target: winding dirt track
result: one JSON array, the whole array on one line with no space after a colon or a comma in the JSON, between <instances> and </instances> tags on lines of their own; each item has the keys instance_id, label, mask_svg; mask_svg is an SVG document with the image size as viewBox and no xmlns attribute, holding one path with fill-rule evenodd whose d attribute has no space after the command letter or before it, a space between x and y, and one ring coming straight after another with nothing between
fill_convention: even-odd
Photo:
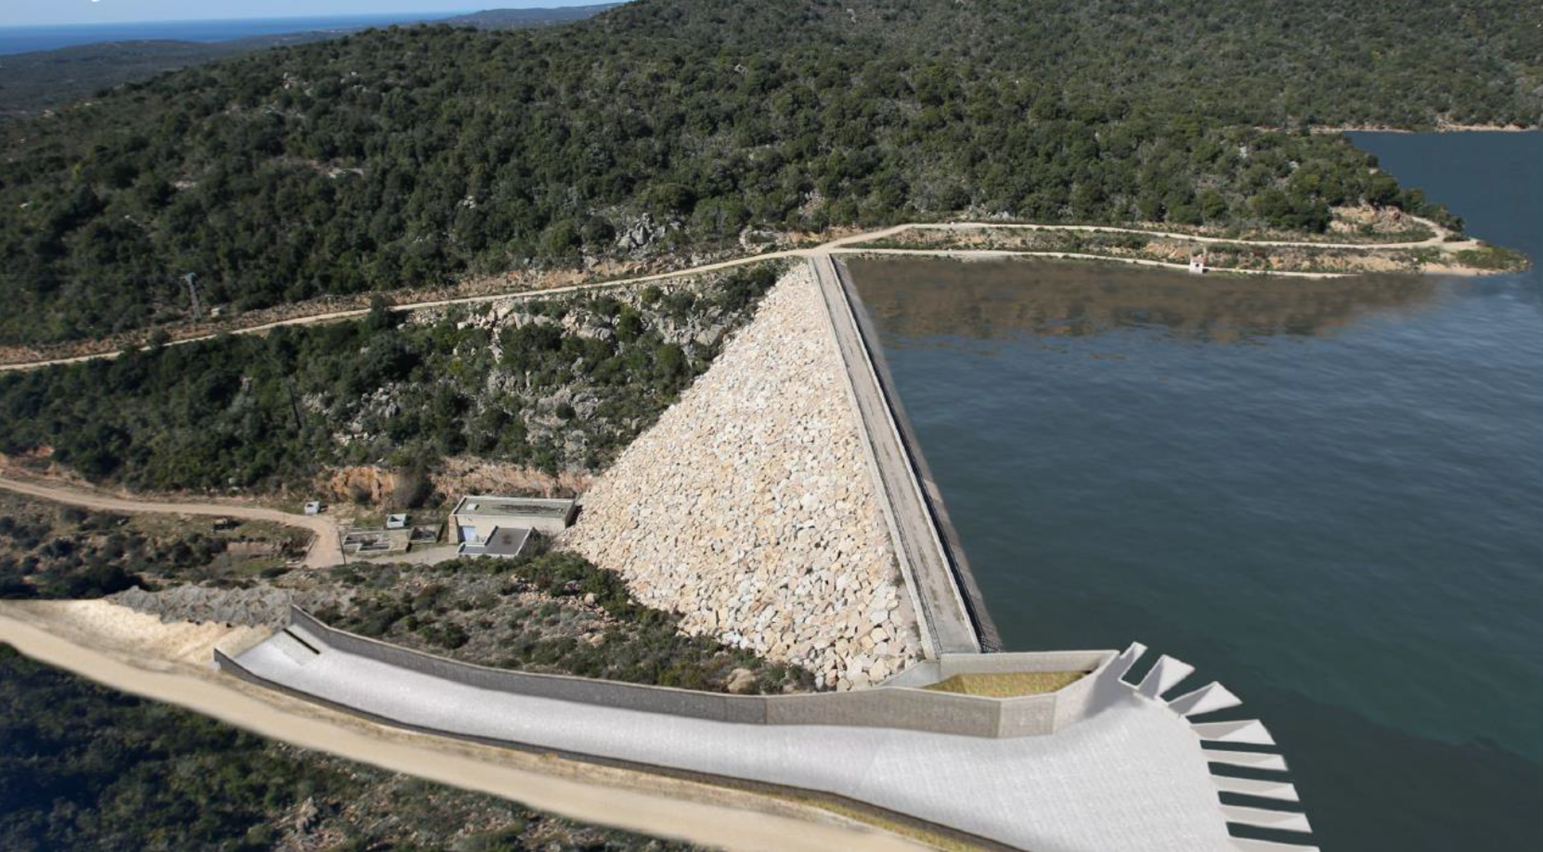
<instances>
[{"instance_id":1,"label":"winding dirt track","mask_svg":"<svg viewBox=\"0 0 1543 852\"><path fill-rule=\"evenodd\" d=\"M230 517L274 522L311 531L313 538L304 562L308 568L328 567L343 562L338 528L334 521L327 517L299 515L245 504L159 502L136 498L120 497L89 490L18 480L0 476L0 489L52 501L96 510L129 513L154 513Z\"/></svg>"},{"instance_id":2,"label":"winding dirt track","mask_svg":"<svg viewBox=\"0 0 1543 852\"><path fill-rule=\"evenodd\" d=\"M1411 220L1432 230L1433 237L1416 241L1377 243L1341 243L1281 240L1242 240L1165 231L1109 226L979 222L932 223L908 223L834 239L814 247L768 252L662 273L540 290L529 290L391 305L390 310L398 313L507 300L541 298L586 291L621 287L721 270L769 260L813 257L838 251L884 254L919 254L954 257L992 258L1014 256L1101 260L1184 270L1186 265L1142 259L1059 252L986 250L856 249L851 246L914 230L962 230L983 229L1120 233L1215 244L1371 250L1386 249L1437 248L1447 253L1477 247L1478 240L1446 242L1450 232L1432 220L1409 216ZM367 307L319 313L174 340L166 345L179 345L208 340L223 334L260 334L281 326L300 326L357 318L368 314ZM117 350L76 356L0 364L0 373L120 357ZM1244 270L1216 270L1305 278L1345 277L1348 273L1327 273Z\"/></svg>"}]
</instances>

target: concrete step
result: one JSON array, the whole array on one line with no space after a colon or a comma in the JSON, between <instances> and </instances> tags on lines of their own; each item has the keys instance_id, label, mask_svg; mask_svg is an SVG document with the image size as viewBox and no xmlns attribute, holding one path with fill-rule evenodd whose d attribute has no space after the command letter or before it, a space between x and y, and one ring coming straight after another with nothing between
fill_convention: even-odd
<instances>
[{"instance_id":1,"label":"concrete step","mask_svg":"<svg viewBox=\"0 0 1543 852\"><path fill-rule=\"evenodd\" d=\"M320 655L319 649L308 643L287 629L276 634L268 640L270 644L300 665L306 665Z\"/></svg>"}]
</instances>

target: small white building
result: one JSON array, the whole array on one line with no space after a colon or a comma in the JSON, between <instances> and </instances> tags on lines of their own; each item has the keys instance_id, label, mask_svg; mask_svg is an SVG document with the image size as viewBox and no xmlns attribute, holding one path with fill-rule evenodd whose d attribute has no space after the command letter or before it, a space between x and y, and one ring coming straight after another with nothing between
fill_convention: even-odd
<instances>
[{"instance_id":1,"label":"small white building","mask_svg":"<svg viewBox=\"0 0 1543 852\"><path fill-rule=\"evenodd\" d=\"M323 505L318 501L312 500L314 501L309 501L304 504L304 514L308 516L312 516L320 514Z\"/></svg>"},{"instance_id":2,"label":"small white building","mask_svg":"<svg viewBox=\"0 0 1543 852\"><path fill-rule=\"evenodd\" d=\"M407 525L409 516L405 513L395 513L386 515L386 529L391 530L404 529Z\"/></svg>"},{"instance_id":3,"label":"small white building","mask_svg":"<svg viewBox=\"0 0 1543 852\"><path fill-rule=\"evenodd\" d=\"M498 528L523 528L547 534L559 533L571 524L577 511L576 501L571 499L549 499L472 495L463 497L452 511L449 521L449 540L453 543L483 543Z\"/></svg>"},{"instance_id":4,"label":"small white building","mask_svg":"<svg viewBox=\"0 0 1543 852\"><path fill-rule=\"evenodd\" d=\"M1188 270L1191 274L1203 274L1207 272L1206 262L1207 258L1204 254L1190 256Z\"/></svg>"}]
</instances>

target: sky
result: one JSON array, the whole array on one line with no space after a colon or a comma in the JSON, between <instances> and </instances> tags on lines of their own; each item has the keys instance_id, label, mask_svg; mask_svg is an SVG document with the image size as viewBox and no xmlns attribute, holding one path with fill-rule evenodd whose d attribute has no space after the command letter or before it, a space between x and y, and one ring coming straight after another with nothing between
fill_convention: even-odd
<instances>
[{"instance_id":1,"label":"sky","mask_svg":"<svg viewBox=\"0 0 1543 852\"><path fill-rule=\"evenodd\" d=\"M314 17L319 16L437 12L451 14L489 8L519 8L587 5L604 0L0 0L0 27L108 23L166 20Z\"/></svg>"}]
</instances>

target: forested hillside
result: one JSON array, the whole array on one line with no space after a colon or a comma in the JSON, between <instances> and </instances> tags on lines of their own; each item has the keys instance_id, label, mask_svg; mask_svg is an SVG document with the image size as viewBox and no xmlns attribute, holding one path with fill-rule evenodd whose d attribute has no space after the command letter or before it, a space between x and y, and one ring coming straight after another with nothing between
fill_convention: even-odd
<instances>
[{"instance_id":1,"label":"forested hillside","mask_svg":"<svg viewBox=\"0 0 1543 852\"><path fill-rule=\"evenodd\" d=\"M386 463L398 469L430 466L444 456L466 453L550 472L598 472L655 420L712 361L729 335L745 324L777 276L771 263L618 295L575 294L495 308L453 308L436 316L421 311L406 325L380 308L361 321L279 328L264 336L245 335L130 353L121 358L0 375L0 453L21 454L49 445L57 460L95 481L114 481L140 489L265 488L305 485L326 465Z\"/></svg>"},{"instance_id":2,"label":"forested hillside","mask_svg":"<svg viewBox=\"0 0 1543 852\"><path fill-rule=\"evenodd\" d=\"M614 31L754 47L779 30L837 40L858 36L876 39L895 55L967 66L969 75L1021 75L1060 90L1068 100L1122 96L1154 112L1199 114L1218 123L1260 126L1387 124L1411 129L1440 123L1536 125L1543 112L1543 11L1536 3L1494 0L1436 3L1407 0L1354 4L1324 0L1155 0L1085 0L962 0L955 2L872 0L772 0L751 4L704 0L695 3L633 2L603 19Z\"/></svg>"},{"instance_id":3,"label":"forested hillside","mask_svg":"<svg viewBox=\"0 0 1543 852\"><path fill-rule=\"evenodd\" d=\"M1339 138L1252 128L1309 123L1535 122L1540 112L1540 7L1510 0L1437 7L1413 2L1347 5L1286 0L1065 3L1027 2L639 0L584 22L553 30L490 33L440 27L384 30L187 69L4 131L0 179L0 292L10 309L0 319L0 343L67 341L186 318L189 306L181 276L196 274L203 302L240 311L327 294L426 286L522 267L731 244L747 226L800 231L959 214L1103 222L1141 220L1220 226L1261 223L1299 230L1322 229L1333 205L1366 201L1434 214Z\"/></svg>"}]
</instances>

